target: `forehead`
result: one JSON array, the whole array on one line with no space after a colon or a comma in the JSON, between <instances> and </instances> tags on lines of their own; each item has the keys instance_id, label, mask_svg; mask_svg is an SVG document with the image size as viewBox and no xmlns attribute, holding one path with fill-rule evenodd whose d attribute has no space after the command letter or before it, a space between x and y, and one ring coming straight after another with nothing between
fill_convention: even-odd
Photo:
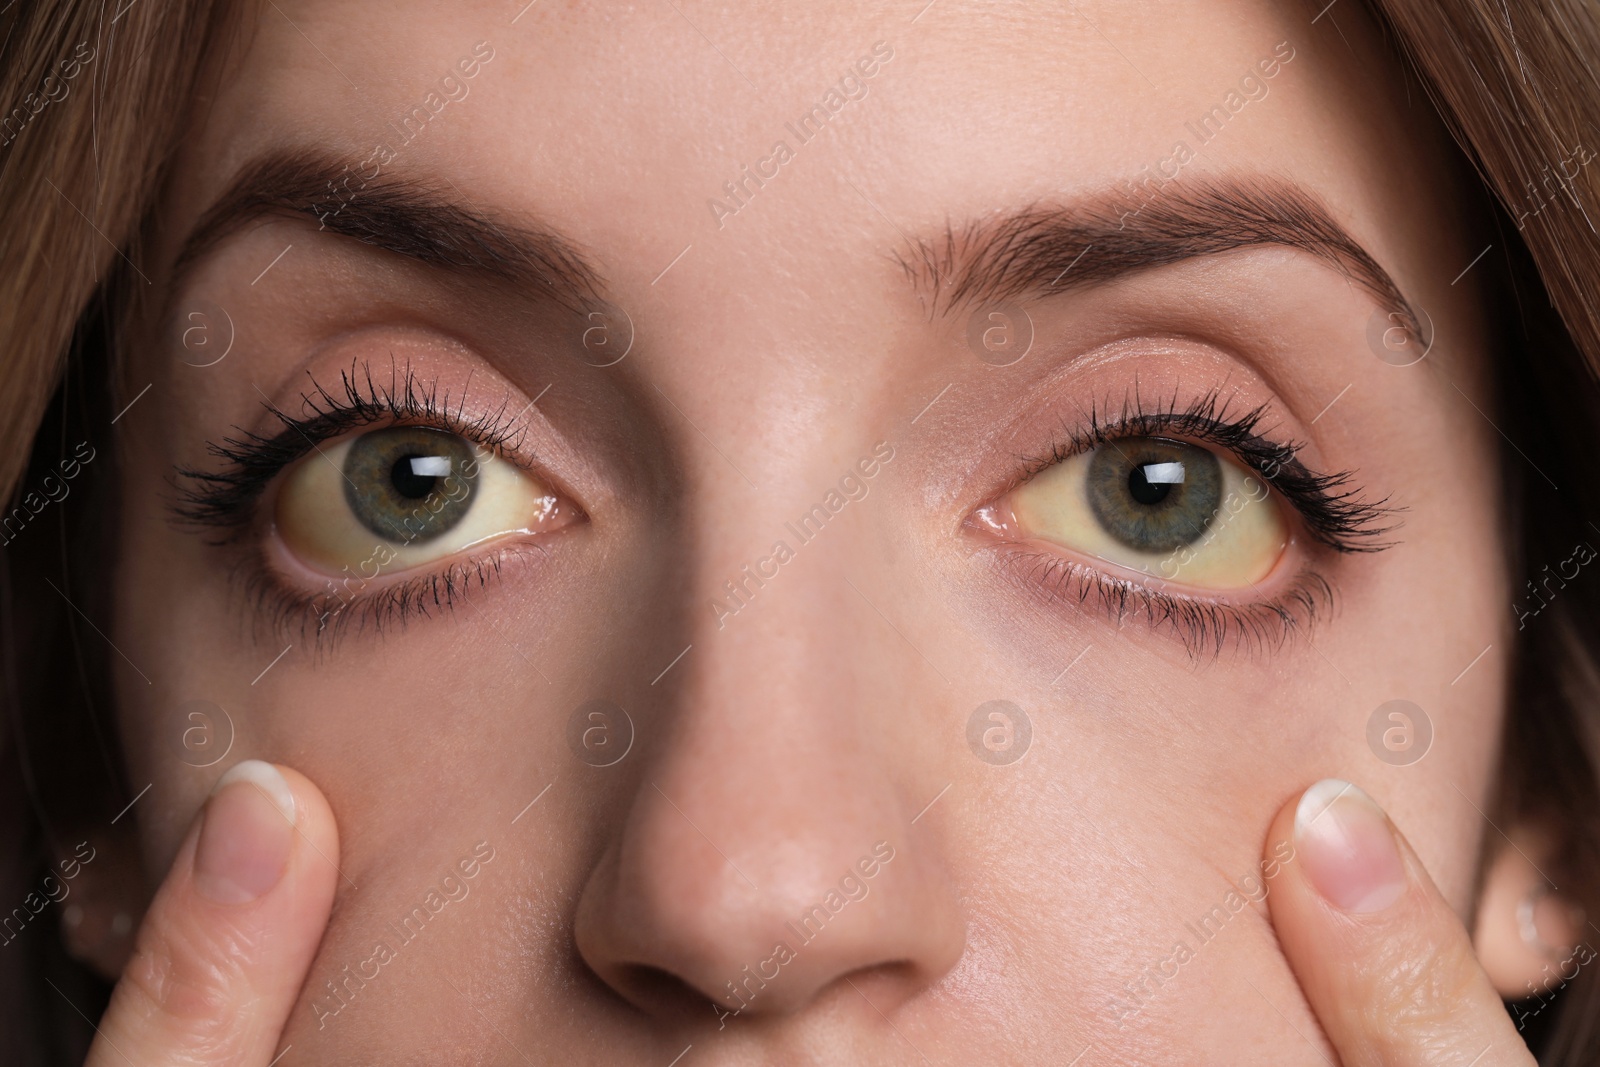
<instances>
[{"instance_id":1,"label":"forehead","mask_svg":"<svg viewBox=\"0 0 1600 1067\"><path fill-rule=\"evenodd\" d=\"M1151 174L1262 171L1304 182L1387 264L1401 259L1417 213L1396 206L1420 199L1428 176L1415 166L1417 138L1390 104L1398 75L1350 10L1312 24L1304 10L1264 3L1097 3L1048 10L1022 5L754 5L725 8L689 3L583 8L550 2L458 5L280 2L264 5L186 150L184 189L196 210L221 192L237 169L269 148L314 143L349 159L354 171L443 176L459 193L513 217L534 216L578 241L615 281L647 288L683 253L684 279L720 285L732 271L750 293L806 272L805 295L851 303L862 274L893 273L887 252L955 223L1148 179Z\"/></svg>"}]
</instances>

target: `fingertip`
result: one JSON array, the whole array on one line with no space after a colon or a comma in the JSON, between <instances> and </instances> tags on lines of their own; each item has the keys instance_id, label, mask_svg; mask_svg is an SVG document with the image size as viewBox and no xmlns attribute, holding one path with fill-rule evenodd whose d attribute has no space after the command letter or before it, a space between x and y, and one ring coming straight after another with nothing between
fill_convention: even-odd
<instances>
[{"instance_id":1,"label":"fingertip","mask_svg":"<svg viewBox=\"0 0 1600 1067\"><path fill-rule=\"evenodd\" d=\"M193 861L193 884L197 893L213 903L231 905L251 903L270 893L285 878L318 880L316 874L305 869L308 865L336 863L337 841L330 809L317 787L293 769L253 758L234 765L218 778L199 818L200 828Z\"/></svg>"},{"instance_id":2,"label":"fingertip","mask_svg":"<svg viewBox=\"0 0 1600 1067\"><path fill-rule=\"evenodd\" d=\"M89 1062L99 1065L126 1056L164 1063L198 1048L208 1049L206 1062L266 1062L295 1002L327 924L338 879L338 841L333 815L325 797L309 779L288 767L248 759L227 769L218 779L142 924L134 953L115 990Z\"/></svg>"},{"instance_id":3,"label":"fingertip","mask_svg":"<svg viewBox=\"0 0 1600 1067\"><path fill-rule=\"evenodd\" d=\"M286 875L295 845L293 799L286 782L272 765L252 760L229 771L217 783L203 810L192 866L192 882L195 893L214 904L241 905L252 903L271 892Z\"/></svg>"},{"instance_id":4,"label":"fingertip","mask_svg":"<svg viewBox=\"0 0 1600 1067\"><path fill-rule=\"evenodd\" d=\"M284 773L286 769L262 760L248 759L232 766L219 778L212 790L213 797L235 782L243 782L256 786L270 799L292 826L296 820L296 807L294 794Z\"/></svg>"},{"instance_id":5,"label":"fingertip","mask_svg":"<svg viewBox=\"0 0 1600 1067\"><path fill-rule=\"evenodd\" d=\"M1347 780L1322 779L1286 801L1271 824L1268 843L1293 842L1293 857L1267 901L1279 943L1325 1033L1346 1063L1414 1063L1440 1053L1466 1053L1463 1063L1492 1045L1505 1053L1496 1063L1531 1063L1473 953L1463 926L1396 825L1372 797Z\"/></svg>"},{"instance_id":6,"label":"fingertip","mask_svg":"<svg viewBox=\"0 0 1600 1067\"><path fill-rule=\"evenodd\" d=\"M1323 900L1345 913L1363 915L1383 911L1396 903L1408 888L1408 873L1395 832L1382 808L1360 788L1343 779L1327 778L1306 789L1295 808L1293 831L1295 845L1309 882Z\"/></svg>"},{"instance_id":7,"label":"fingertip","mask_svg":"<svg viewBox=\"0 0 1600 1067\"><path fill-rule=\"evenodd\" d=\"M330 805L322 791L308 778L291 767L277 764L269 764L283 779L292 797L295 829L330 863L336 863L339 844L337 824Z\"/></svg>"}]
</instances>

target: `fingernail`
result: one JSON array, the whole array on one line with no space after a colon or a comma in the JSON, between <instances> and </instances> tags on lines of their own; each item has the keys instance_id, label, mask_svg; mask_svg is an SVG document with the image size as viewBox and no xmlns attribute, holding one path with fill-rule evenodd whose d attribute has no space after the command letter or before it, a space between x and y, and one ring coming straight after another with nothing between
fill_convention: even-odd
<instances>
[{"instance_id":1,"label":"fingernail","mask_svg":"<svg viewBox=\"0 0 1600 1067\"><path fill-rule=\"evenodd\" d=\"M249 759L232 767L219 779L206 806L194 863L194 886L202 895L218 903L237 904L254 901L273 888L281 879L291 851L295 813L294 797L285 779L271 763Z\"/></svg>"},{"instance_id":2,"label":"fingernail","mask_svg":"<svg viewBox=\"0 0 1600 1067\"><path fill-rule=\"evenodd\" d=\"M1395 838L1381 808L1361 789L1340 779L1323 779L1305 791L1297 807L1294 826L1296 851L1313 886L1330 902L1345 912L1367 914L1383 910L1399 899L1406 889L1406 872Z\"/></svg>"}]
</instances>

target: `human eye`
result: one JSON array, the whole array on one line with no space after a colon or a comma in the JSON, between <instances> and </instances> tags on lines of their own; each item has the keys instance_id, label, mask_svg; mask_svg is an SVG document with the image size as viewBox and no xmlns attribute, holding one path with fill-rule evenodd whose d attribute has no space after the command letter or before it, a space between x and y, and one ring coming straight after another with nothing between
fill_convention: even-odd
<instances>
[{"instance_id":1,"label":"human eye","mask_svg":"<svg viewBox=\"0 0 1600 1067\"><path fill-rule=\"evenodd\" d=\"M975 524L1000 538L1051 595L1107 605L1120 622L1133 613L1175 630L1192 647L1222 648L1229 637L1242 635L1252 642L1279 641L1310 622L1318 606L1331 596L1331 586L1315 565L1330 555L1381 550L1392 509L1366 500L1351 471L1319 475L1298 459L1299 445L1270 436L1267 406L1235 412L1214 393L1180 407L1175 398L1148 411L1136 397L1112 418L1093 412L1001 496L975 513Z\"/></svg>"},{"instance_id":2,"label":"human eye","mask_svg":"<svg viewBox=\"0 0 1600 1067\"><path fill-rule=\"evenodd\" d=\"M276 529L291 552L315 568L334 575L359 567L375 556L398 571L424 565L504 536L535 533L548 528L561 500L543 481L456 433L427 426L406 424L354 434L300 458L286 473L273 510Z\"/></svg>"},{"instance_id":3,"label":"human eye","mask_svg":"<svg viewBox=\"0 0 1600 1067\"><path fill-rule=\"evenodd\" d=\"M336 392L319 387L305 397L306 415L296 416L271 408L283 430L271 436L247 433L208 447L225 465L219 470L181 469L180 519L213 530L212 543L243 550L242 574L277 623L313 628L319 640L351 625L381 625L449 608L468 589L498 574L502 564L549 534L584 518L580 509L520 457L522 430L500 410L476 419L463 418L463 408L405 373L383 388L352 367Z\"/></svg>"},{"instance_id":4,"label":"human eye","mask_svg":"<svg viewBox=\"0 0 1600 1067\"><path fill-rule=\"evenodd\" d=\"M1019 533L1076 550L1122 567L1206 588L1231 589L1260 582L1274 569L1288 544L1288 525L1279 506L1260 481L1236 461L1189 441L1151 436L1133 436L1114 439L1052 465L1011 494L1009 500Z\"/></svg>"}]
</instances>

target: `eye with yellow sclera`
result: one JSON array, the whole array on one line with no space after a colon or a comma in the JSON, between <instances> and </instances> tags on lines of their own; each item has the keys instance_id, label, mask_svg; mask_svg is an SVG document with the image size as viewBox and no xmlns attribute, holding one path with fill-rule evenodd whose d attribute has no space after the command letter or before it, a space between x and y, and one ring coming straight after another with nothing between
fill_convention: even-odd
<instances>
[{"instance_id":1,"label":"eye with yellow sclera","mask_svg":"<svg viewBox=\"0 0 1600 1067\"><path fill-rule=\"evenodd\" d=\"M1014 537L1045 542L1139 573L1207 590L1245 590L1270 576L1290 540L1288 517L1259 474L1204 447L1182 440L1151 436L1113 439L1051 465L1009 493L997 507Z\"/></svg>"},{"instance_id":2,"label":"eye with yellow sclera","mask_svg":"<svg viewBox=\"0 0 1600 1067\"><path fill-rule=\"evenodd\" d=\"M549 532L574 520L574 512L551 487L527 471L451 432L424 426L402 425L365 432L308 453L289 469L276 498L275 525L287 548L309 568L335 575L378 559L391 572L423 566L500 538Z\"/></svg>"}]
</instances>

